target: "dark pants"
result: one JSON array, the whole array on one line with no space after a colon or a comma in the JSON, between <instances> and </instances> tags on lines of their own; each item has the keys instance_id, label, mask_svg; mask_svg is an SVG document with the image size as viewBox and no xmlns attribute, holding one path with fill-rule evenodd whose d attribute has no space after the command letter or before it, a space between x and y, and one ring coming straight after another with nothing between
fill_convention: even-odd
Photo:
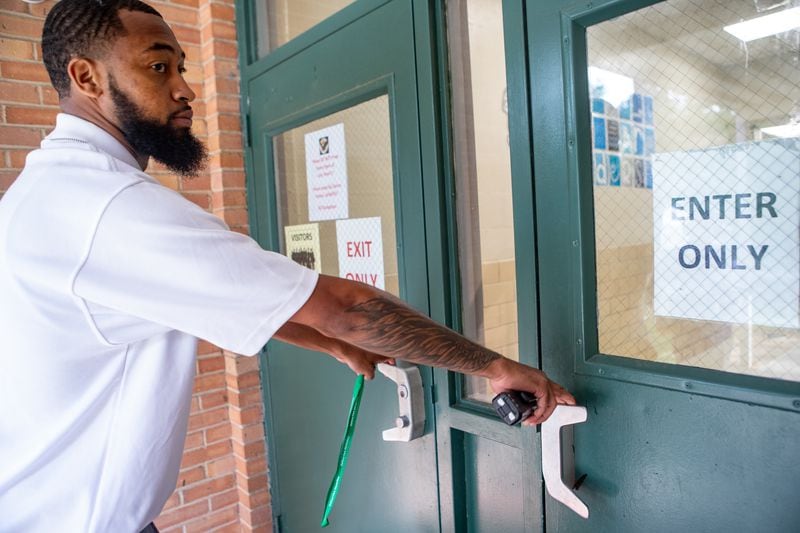
<instances>
[{"instance_id":1,"label":"dark pants","mask_svg":"<svg viewBox=\"0 0 800 533\"><path fill-rule=\"evenodd\" d=\"M158 531L155 525L152 522L142 530L141 533L158 533Z\"/></svg>"}]
</instances>

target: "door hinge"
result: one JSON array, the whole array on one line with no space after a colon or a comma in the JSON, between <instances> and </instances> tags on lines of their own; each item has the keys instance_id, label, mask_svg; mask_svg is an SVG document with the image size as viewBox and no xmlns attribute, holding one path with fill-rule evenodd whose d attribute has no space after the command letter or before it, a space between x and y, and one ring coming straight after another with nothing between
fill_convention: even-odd
<instances>
[{"instance_id":1,"label":"door hinge","mask_svg":"<svg viewBox=\"0 0 800 533\"><path fill-rule=\"evenodd\" d=\"M247 111L244 118L244 126L245 132L244 132L246 148L251 148L252 146L250 120L249 105Z\"/></svg>"},{"instance_id":2,"label":"door hinge","mask_svg":"<svg viewBox=\"0 0 800 533\"><path fill-rule=\"evenodd\" d=\"M274 533L282 533L283 529L282 524L281 515L276 515L274 518Z\"/></svg>"}]
</instances>

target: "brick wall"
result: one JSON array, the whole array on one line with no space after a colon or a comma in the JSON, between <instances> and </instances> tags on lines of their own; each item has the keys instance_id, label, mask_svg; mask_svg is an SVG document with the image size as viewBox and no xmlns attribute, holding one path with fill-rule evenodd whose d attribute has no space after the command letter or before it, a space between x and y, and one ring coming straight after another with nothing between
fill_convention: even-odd
<instances>
[{"instance_id":1,"label":"brick wall","mask_svg":"<svg viewBox=\"0 0 800 533\"><path fill-rule=\"evenodd\" d=\"M268 531L272 528L267 475L258 359L234 356L204 342L198 350L197 370L189 428L178 484L156 524L163 531ZM187 55L187 79L198 96L195 104L195 132L207 143L211 157L207 173L194 179L181 179L153 163L148 171L167 186L181 192L185 197L222 218L236 231L248 232L239 107L239 80L233 0L166 0L150 2L170 23ZM43 20L55 0L31 5L18 0L0 0L0 196L5 192L22 169L26 154L38 145L54 124L58 101L41 61L40 37Z\"/></svg>"}]
</instances>

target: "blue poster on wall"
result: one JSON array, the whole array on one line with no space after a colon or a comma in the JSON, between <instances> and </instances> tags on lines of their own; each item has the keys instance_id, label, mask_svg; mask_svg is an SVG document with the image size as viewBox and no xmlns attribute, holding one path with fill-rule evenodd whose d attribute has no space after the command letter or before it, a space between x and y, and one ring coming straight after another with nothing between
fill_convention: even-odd
<instances>
[{"instance_id":1,"label":"blue poster on wall","mask_svg":"<svg viewBox=\"0 0 800 533\"><path fill-rule=\"evenodd\" d=\"M593 118L594 142L594 149L605 150L606 148L606 134L605 119L598 117Z\"/></svg>"},{"instance_id":2,"label":"blue poster on wall","mask_svg":"<svg viewBox=\"0 0 800 533\"><path fill-rule=\"evenodd\" d=\"M620 186L620 157L617 155L609 155L608 160L608 170L609 182L611 186Z\"/></svg>"}]
</instances>

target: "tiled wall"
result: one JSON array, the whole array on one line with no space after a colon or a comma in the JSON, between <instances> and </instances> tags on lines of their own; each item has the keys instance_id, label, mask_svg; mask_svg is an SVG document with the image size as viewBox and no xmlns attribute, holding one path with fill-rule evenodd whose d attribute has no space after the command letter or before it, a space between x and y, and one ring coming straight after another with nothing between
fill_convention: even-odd
<instances>
[{"instance_id":1,"label":"tiled wall","mask_svg":"<svg viewBox=\"0 0 800 533\"><path fill-rule=\"evenodd\" d=\"M510 358L518 359L517 310L515 264L514 260L482 263L484 314L483 312L484 342L487 347Z\"/></svg>"}]
</instances>

